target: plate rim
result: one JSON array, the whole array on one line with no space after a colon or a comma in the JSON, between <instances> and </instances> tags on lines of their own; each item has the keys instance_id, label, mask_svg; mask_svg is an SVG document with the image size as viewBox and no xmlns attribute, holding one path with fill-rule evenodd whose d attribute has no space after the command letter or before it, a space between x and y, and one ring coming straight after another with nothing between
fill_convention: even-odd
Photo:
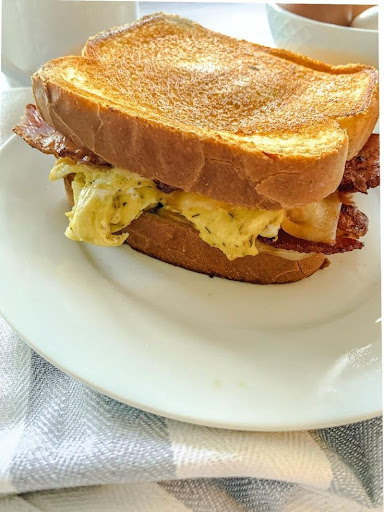
<instances>
[{"instance_id":1,"label":"plate rim","mask_svg":"<svg viewBox=\"0 0 384 512\"><path fill-rule=\"evenodd\" d=\"M267 432L282 432L310 430L338 427L372 419L382 415L383 409L377 410L371 413L363 414L332 422L324 420L324 424L318 423L308 423L302 426L284 425L286 426L272 426L267 423L258 425L243 424L242 427L230 423L212 422L181 415L175 414L142 404L133 400L126 399L113 392L107 392L98 385L64 367L53 358L48 356L14 326L8 319L1 307L0 313L8 324L28 346L44 359L64 373L84 385L95 391L126 405L136 408L145 412L159 416L163 418L205 427L240 431Z\"/></svg>"}]
</instances>

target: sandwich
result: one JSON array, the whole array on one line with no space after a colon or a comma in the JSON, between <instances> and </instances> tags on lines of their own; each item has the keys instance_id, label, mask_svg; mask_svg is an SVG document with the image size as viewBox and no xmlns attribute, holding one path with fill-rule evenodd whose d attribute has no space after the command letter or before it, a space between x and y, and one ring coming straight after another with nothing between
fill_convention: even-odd
<instances>
[{"instance_id":1,"label":"sandwich","mask_svg":"<svg viewBox=\"0 0 384 512\"><path fill-rule=\"evenodd\" d=\"M362 249L369 219L354 204L354 194L379 186L379 136L372 134L378 115L378 73L374 68L358 64L331 66L284 50L268 48L213 32L187 19L158 12L131 24L107 30L88 39L81 56L68 56L48 61L31 78L36 105L28 105L24 117L14 129L29 145L58 158L50 174L50 180L63 179L71 208L66 236L74 241L113 247L127 243L134 249L162 261L204 274L253 283L287 283L300 280L327 266L329 255Z\"/></svg>"}]
</instances>

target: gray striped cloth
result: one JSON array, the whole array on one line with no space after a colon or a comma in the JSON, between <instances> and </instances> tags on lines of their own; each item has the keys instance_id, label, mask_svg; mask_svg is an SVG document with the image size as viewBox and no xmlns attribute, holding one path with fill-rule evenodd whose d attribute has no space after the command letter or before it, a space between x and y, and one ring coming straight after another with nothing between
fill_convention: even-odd
<instances>
[{"instance_id":1,"label":"gray striped cloth","mask_svg":"<svg viewBox=\"0 0 384 512\"><path fill-rule=\"evenodd\" d=\"M378 418L342 427L300 432L260 433L234 431L201 427L159 417L120 403L88 388L58 370L25 345L0 316L0 494L0 512L72 511L91 512L312 512L361 512L381 509L382 479L382 420Z\"/></svg>"}]
</instances>

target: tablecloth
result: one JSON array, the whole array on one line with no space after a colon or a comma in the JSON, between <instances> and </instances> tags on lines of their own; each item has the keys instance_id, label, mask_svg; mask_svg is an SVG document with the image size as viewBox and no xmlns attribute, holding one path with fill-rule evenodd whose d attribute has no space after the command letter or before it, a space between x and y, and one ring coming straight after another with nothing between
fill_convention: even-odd
<instances>
[{"instance_id":1,"label":"tablecloth","mask_svg":"<svg viewBox=\"0 0 384 512\"><path fill-rule=\"evenodd\" d=\"M54 367L30 349L4 321L0 319L0 493L9 494L0 499L0 512L32 511L185 512L230 512L234 511L277 512L360 512L380 509L382 488L382 422L380 418L341 427L309 431L270 433L235 431L196 426L159 417L120 403L88 388Z\"/></svg>"}]
</instances>

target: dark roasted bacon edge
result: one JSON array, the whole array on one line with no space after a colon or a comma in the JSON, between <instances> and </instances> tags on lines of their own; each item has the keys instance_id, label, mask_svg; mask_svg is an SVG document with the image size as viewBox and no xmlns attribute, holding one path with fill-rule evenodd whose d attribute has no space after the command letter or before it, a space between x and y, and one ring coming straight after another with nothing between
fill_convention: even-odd
<instances>
[{"instance_id":1,"label":"dark roasted bacon edge","mask_svg":"<svg viewBox=\"0 0 384 512\"><path fill-rule=\"evenodd\" d=\"M78 146L71 140L59 133L43 120L35 105L29 104L21 121L13 130L16 134L20 136L32 147L37 149L46 154L52 154L58 158L63 158L68 157L78 161L81 163L112 167L110 164L90 150L86 148L82 148ZM176 188L165 184L157 180L154 180L157 188L163 192L168 193L177 190Z\"/></svg>"},{"instance_id":2,"label":"dark roasted bacon edge","mask_svg":"<svg viewBox=\"0 0 384 512\"><path fill-rule=\"evenodd\" d=\"M351 205L343 204L341 210L338 223L338 234L355 238L359 238L365 236L368 230L368 217L355 206Z\"/></svg>"},{"instance_id":3,"label":"dark roasted bacon edge","mask_svg":"<svg viewBox=\"0 0 384 512\"><path fill-rule=\"evenodd\" d=\"M312 242L307 240L299 239L288 234L281 229L280 229L277 238L257 237L261 242L278 249L292 250L297 252L308 253L321 253L327 255L348 252L356 249L360 249L365 245L360 240L343 236L337 236L335 244L328 244L320 242Z\"/></svg>"},{"instance_id":4,"label":"dark roasted bacon edge","mask_svg":"<svg viewBox=\"0 0 384 512\"><path fill-rule=\"evenodd\" d=\"M294 250L298 252L309 253L322 253L328 255L347 252L357 249L361 249L364 245L358 238L363 236L367 233L368 227L368 219L366 215L360 211L353 205L347 205L343 204L341 210L338 222L336 242L334 244L330 244L319 242L313 242L306 240L297 238L285 232L280 228L277 239L261 237L257 237L261 242L279 249Z\"/></svg>"},{"instance_id":5,"label":"dark roasted bacon edge","mask_svg":"<svg viewBox=\"0 0 384 512\"><path fill-rule=\"evenodd\" d=\"M47 154L52 154L59 158L70 157L82 163L97 165L104 165L111 166L107 162L87 148L80 147L72 141L58 132L43 120L35 105L29 104L26 108L25 114L20 122L13 130L16 134L20 136L31 146Z\"/></svg>"},{"instance_id":6,"label":"dark roasted bacon edge","mask_svg":"<svg viewBox=\"0 0 384 512\"><path fill-rule=\"evenodd\" d=\"M346 165L342 181L339 186L339 191L355 193L356 192L367 193L368 189L377 187L380 183L380 166L379 135L375 134L372 134L357 156L356 156L346 163Z\"/></svg>"}]
</instances>

